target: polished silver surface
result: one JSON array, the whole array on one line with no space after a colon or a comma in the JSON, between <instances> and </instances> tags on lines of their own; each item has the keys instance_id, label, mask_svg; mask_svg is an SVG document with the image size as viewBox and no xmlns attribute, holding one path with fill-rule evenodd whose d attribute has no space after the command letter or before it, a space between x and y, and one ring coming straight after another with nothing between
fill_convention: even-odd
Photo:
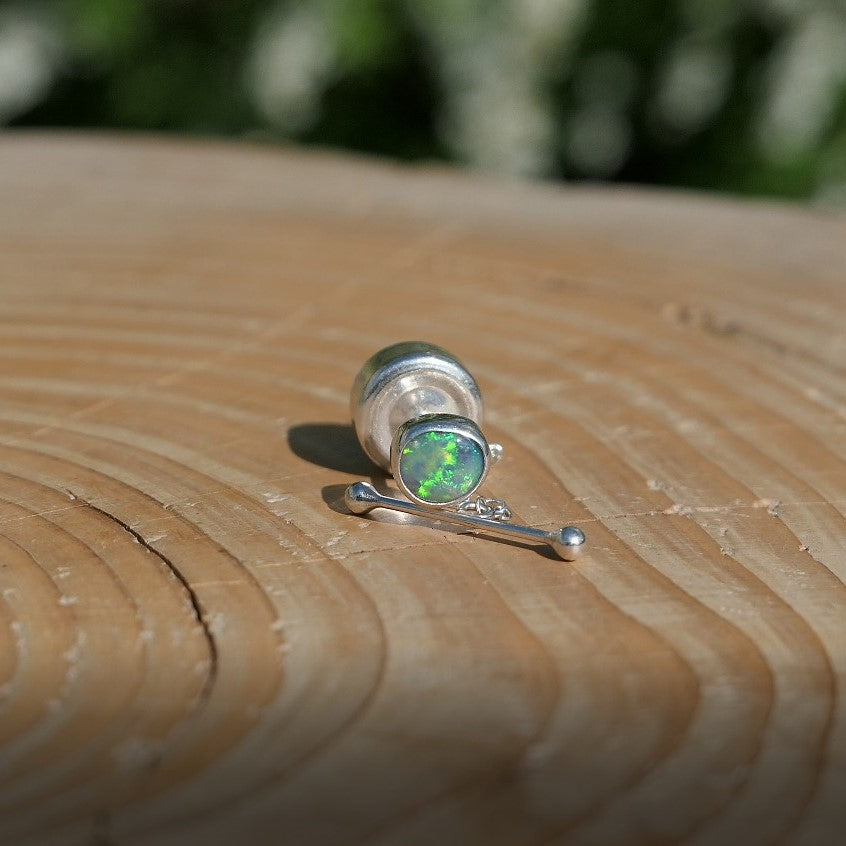
<instances>
[{"instance_id":1,"label":"polished silver surface","mask_svg":"<svg viewBox=\"0 0 846 846\"><path fill-rule=\"evenodd\" d=\"M413 502L382 495L369 483L361 481L350 485L345 492L345 505L352 514L362 515L377 507L385 508L435 520L443 521L464 527L471 531L485 532L514 540L527 540L550 545L559 557L567 561L575 561L582 553L586 544L585 534L579 529L571 526L552 531L523 526L451 510L435 509Z\"/></svg>"},{"instance_id":2,"label":"polished silver surface","mask_svg":"<svg viewBox=\"0 0 846 846\"><path fill-rule=\"evenodd\" d=\"M390 453L390 470L402 492L413 502L422 504L430 508L445 508L452 507L472 496L485 481L492 462L489 446L477 424L468 418L451 414L432 414L421 416L403 423L396 431L393 438ZM483 472L475 486L450 502L436 503L423 500L417 497L403 479L400 466L400 456L405 445L425 432L445 432L459 435L473 441L481 448L484 462Z\"/></svg>"},{"instance_id":3,"label":"polished silver surface","mask_svg":"<svg viewBox=\"0 0 846 846\"><path fill-rule=\"evenodd\" d=\"M577 527L573 526L567 526L556 532L551 533L552 537L550 543L553 548L560 557L568 561L574 561L581 555L584 550L586 542L586 537L583 531Z\"/></svg>"},{"instance_id":4,"label":"polished silver surface","mask_svg":"<svg viewBox=\"0 0 846 846\"><path fill-rule=\"evenodd\" d=\"M391 470L391 447L396 432L402 425L423 415L446 414L462 417L480 426L482 422L483 404L479 387L465 367L452 355L438 346L422 342L402 342L383 349L370 358L358 373L351 391L350 410L357 437L367 455L385 471ZM486 455L490 456L490 450L485 444Z\"/></svg>"}]
</instances>

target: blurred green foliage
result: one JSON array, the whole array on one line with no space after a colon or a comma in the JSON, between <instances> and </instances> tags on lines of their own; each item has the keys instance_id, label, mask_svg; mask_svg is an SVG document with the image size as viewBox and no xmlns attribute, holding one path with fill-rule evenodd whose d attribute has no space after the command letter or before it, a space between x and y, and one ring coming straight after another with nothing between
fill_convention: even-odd
<instances>
[{"instance_id":1,"label":"blurred green foliage","mask_svg":"<svg viewBox=\"0 0 846 846\"><path fill-rule=\"evenodd\" d=\"M13 126L96 127L224 136L336 146L409 160L437 158L504 173L536 177L615 180L845 202L846 198L846 7L841 0L322 0L0 0L0 122Z\"/></svg>"}]
</instances>

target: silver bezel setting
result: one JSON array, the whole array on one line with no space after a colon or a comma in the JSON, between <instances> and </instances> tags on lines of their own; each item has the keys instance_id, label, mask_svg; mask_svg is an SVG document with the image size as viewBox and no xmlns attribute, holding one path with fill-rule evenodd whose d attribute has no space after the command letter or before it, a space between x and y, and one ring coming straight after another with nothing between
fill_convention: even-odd
<instances>
[{"instance_id":1,"label":"silver bezel setting","mask_svg":"<svg viewBox=\"0 0 846 846\"><path fill-rule=\"evenodd\" d=\"M420 416L403 424L396 430L391 447L391 472L397 484L403 493L410 501L434 509L453 508L473 495L485 481L492 462L491 450L486 439L475 422L465 417L448 414L432 414ZM405 446L412 440L428 432L444 432L458 435L474 442L481 448L483 459L483 470L478 482L471 490L448 502L438 503L420 499L406 484L400 471L400 457Z\"/></svg>"}]
</instances>

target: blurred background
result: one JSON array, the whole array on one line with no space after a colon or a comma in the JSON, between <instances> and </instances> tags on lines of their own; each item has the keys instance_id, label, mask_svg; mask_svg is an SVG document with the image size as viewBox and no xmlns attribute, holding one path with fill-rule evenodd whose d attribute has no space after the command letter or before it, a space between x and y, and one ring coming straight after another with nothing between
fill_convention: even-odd
<instances>
[{"instance_id":1,"label":"blurred background","mask_svg":"<svg viewBox=\"0 0 846 846\"><path fill-rule=\"evenodd\" d=\"M826 205L846 206L846 0L41 0L0 0L0 127L76 127L148 131L345 148L405 160L442 160L489 172L525 178L622 181L804 199Z\"/></svg>"}]
</instances>

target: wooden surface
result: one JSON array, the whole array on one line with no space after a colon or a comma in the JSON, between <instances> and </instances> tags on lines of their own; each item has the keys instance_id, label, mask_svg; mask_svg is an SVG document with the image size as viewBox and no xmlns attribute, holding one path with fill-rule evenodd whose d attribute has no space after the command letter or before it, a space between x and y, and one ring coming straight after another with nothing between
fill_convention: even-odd
<instances>
[{"instance_id":1,"label":"wooden surface","mask_svg":"<svg viewBox=\"0 0 846 846\"><path fill-rule=\"evenodd\" d=\"M409 170L324 155L166 142L5 135L0 150L0 842L130 846L239 843L344 844L823 844L844 842L846 808L846 219L818 212L661 193L508 186L432 169ZM534 548L344 514L337 501L346 483L374 475L348 428L348 391L357 368L376 348L403 339L429 339L458 354L480 381L487 402L487 433L507 450L486 486L532 526L578 523L588 531L591 555L569 566Z\"/></svg>"}]
</instances>

